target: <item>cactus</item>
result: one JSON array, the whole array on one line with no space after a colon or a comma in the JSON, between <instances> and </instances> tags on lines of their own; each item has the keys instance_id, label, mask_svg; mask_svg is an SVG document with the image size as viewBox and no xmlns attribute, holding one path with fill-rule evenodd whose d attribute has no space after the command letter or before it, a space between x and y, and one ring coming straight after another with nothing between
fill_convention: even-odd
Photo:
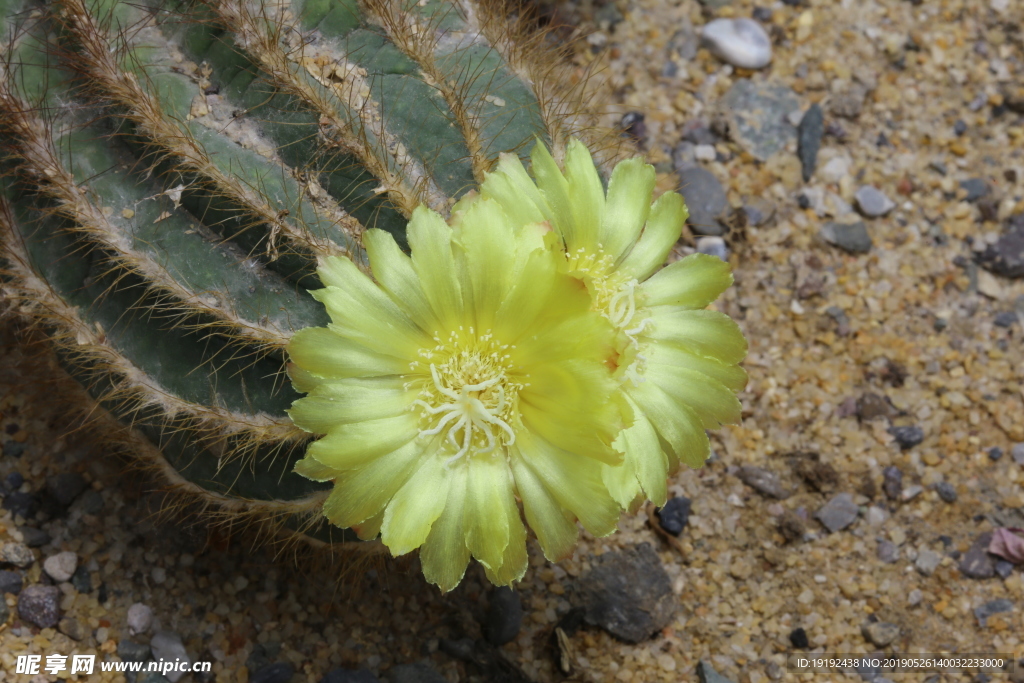
<instances>
[{"instance_id":1,"label":"cactus","mask_svg":"<svg viewBox=\"0 0 1024 683\"><path fill-rule=\"evenodd\" d=\"M232 524L243 519L315 543L355 541L349 532L331 528L318 513L330 487L292 472L309 439L286 418L285 410L298 396L286 379L284 347L297 329L326 324L326 313L304 290L316 286L315 270L330 256L345 256L369 272L359 238L367 227L383 228L405 245L405 225L420 203L444 215L494 167L503 151L525 155L537 138L561 155L571 135L582 138L605 170L623 153L620 140L596 131L543 37L490 0L206 0L201 3L113 0L0 0L0 44L6 56L0 68L0 286L7 302L49 335L65 368L124 426L117 433L146 466Z\"/></svg>"}]
</instances>

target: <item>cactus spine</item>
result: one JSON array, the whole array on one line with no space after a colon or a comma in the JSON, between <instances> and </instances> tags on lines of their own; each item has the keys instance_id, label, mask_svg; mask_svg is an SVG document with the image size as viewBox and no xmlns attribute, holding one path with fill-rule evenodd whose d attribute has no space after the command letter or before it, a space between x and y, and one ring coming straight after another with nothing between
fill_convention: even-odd
<instances>
[{"instance_id":1,"label":"cactus spine","mask_svg":"<svg viewBox=\"0 0 1024 683\"><path fill-rule=\"evenodd\" d=\"M492 169L502 151L526 152L537 137L559 152L571 135L580 136L606 165L622 155L612 138L594 132L541 36L514 25L501 5L469 0L207 0L201 3L112 0L0 0L0 41L6 57L0 69L0 286L9 306L32 319L51 337L66 368L124 426L119 433L144 462L180 490L225 513L225 521L252 520L324 540L349 540L349 536L324 524L318 512L327 487L291 473L307 442L283 412L297 396L285 378L283 349L296 329L327 323L322 308L305 293L322 258L342 254L365 268L359 237L366 227L384 227L403 243L405 221L419 203L444 213Z\"/></svg>"}]
</instances>

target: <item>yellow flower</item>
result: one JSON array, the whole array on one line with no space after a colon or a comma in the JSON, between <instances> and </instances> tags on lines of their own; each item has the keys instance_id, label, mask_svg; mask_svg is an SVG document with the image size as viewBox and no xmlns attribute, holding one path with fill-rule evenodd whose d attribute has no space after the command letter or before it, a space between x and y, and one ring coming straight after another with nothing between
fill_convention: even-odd
<instances>
[{"instance_id":1,"label":"yellow flower","mask_svg":"<svg viewBox=\"0 0 1024 683\"><path fill-rule=\"evenodd\" d=\"M326 328L301 329L288 345L295 387L309 395L296 401L289 414L299 427L324 437L311 444L295 471L311 479L335 482L323 512L337 526L354 528L363 539L379 536L396 557L419 548L424 576L447 592L460 583L471 555L482 563L492 584L506 585L521 578L527 566L526 535L516 498L548 558L559 559L571 553L577 541L577 518L594 535L611 534L618 520L618 507L603 484L602 465L622 460L611 444L621 426L621 410L612 399L618 389L605 363L612 353L609 322L591 310L590 297L578 281L558 271L558 256L544 245L545 226L516 223L492 200L463 202L454 228L427 208L416 209L408 227L411 257L403 253L389 234L372 229L363 236L373 275L372 280L346 259L330 258L318 271L325 288L312 293L327 308L333 322Z\"/></svg>"},{"instance_id":2,"label":"yellow flower","mask_svg":"<svg viewBox=\"0 0 1024 683\"><path fill-rule=\"evenodd\" d=\"M716 258L698 253L661 268L680 235L687 213L682 197L670 191L651 204L655 171L638 157L620 163L613 169L606 194L587 148L576 140L568 146L563 172L541 143L532 151L533 182L516 155L505 154L481 188L481 198L497 200L518 225L546 221L560 238L557 247L563 256L562 271L582 281L592 296L594 310L599 312L615 327L615 376L633 415L632 425L622 431L614 446L625 454L623 466L605 466L604 481L622 507L639 505L641 491L656 504L664 504L667 496L667 475L682 463L695 468L702 465L710 450L705 430L740 420L740 405L735 394L745 386L746 374L737 364L746 356L747 344L737 325L724 314L704 309L733 282L729 266Z\"/></svg>"}]
</instances>

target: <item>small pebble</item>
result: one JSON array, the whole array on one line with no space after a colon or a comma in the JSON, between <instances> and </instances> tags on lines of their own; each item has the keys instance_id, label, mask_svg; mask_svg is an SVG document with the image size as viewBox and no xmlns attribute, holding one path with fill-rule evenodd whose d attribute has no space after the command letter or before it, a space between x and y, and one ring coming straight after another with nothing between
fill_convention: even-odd
<instances>
[{"instance_id":1,"label":"small pebble","mask_svg":"<svg viewBox=\"0 0 1024 683\"><path fill-rule=\"evenodd\" d=\"M942 561L942 556L938 553L927 549L920 551L915 561L915 567L919 573L925 576L931 576Z\"/></svg>"},{"instance_id":2,"label":"small pebble","mask_svg":"<svg viewBox=\"0 0 1024 683\"><path fill-rule=\"evenodd\" d=\"M900 498L903 502L909 502L921 494L924 489L922 485L912 485L902 490Z\"/></svg>"},{"instance_id":3,"label":"small pebble","mask_svg":"<svg viewBox=\"0 0 1024 683\"><path fill-rule=\"evenodd\" d=\"M867 622L862 627L862 633L865 638L878 647L886 647L899 637L900 629L898 625L887 622Z\"/></svg>"},{"instance_id":4,"label":"small pebble","mask_svg":"<svg viewBox=\"0 0 1024 683\"><path fill-rule=\"evenodd\" d=\"M799 627L789 633L789 640L794 649L807 649L809 646L809 641L805 628Z\"/></svg>"},{"instance_id":5,"label":"small pebble","mask_svg":"<svg viewBox=\"0 0 1024 683\"><path fill-rule=\"evenodd\" d=\"M31 550L23 543L11 542L4 544L0 551L0 562L8 563L20 568L25 568L30 566L35 561L35 557Z\"/></svg>"},{"instance_id":6,"label":"small pebble","mask_svg":"<svg viewBox=\"0 0 1024 683\"><path fill-rule=\"evenodd\" d=\"M716 671L709 662L702 660L698 663L697 670L697 675L699 683L733 683L730 679Z\"/></svg>"},{"instance_id":7,"label":"small pebble","mask_svg":"<svg viewBox=\"0 0 1024 683\"><path fill-rule=\"evenodd\" d=\"M773 16L773 12L770 8L764 7L754 7L752 11L752 18L760 22L766 23L771 21Z\"/></svg>"},{"instance_id":8,"label":"small pebble","mask_svg":"<svg viewBox=\"0 0 1024 683\"><path fill-rule=\"evenodd\" d=\"M720 236L725 233L725 227L719 221L728 204L725 191L720 181L711 172L700 166L685 167L680 173L680 192L685 200L690 212L688 223L696 234Z\"/></svg>"},{"instance_id":9,"label":"small pebble","mask_svg":"<svg viewBox=\"0 0 1024 683\"><path fill-rule=\"evenodd\" d=\"M60 590L55 586L47 586L36 584L24 588L18 598L18 613L20 618L41 628L51 628L57 625L60 619L60 609L59 605L61 596Z\"/></svg>"},{"instance_id":10,"label":"small pebble","mask_svg":"<svg viewBox=\"0 0 1024 683\"><path fill-rule=\"evenodd\" d=\"M43 564L44 571L55 581L59 583L69 581L74 574L77 567L78 561L77 555L73 552L65 551L46 558Z\"/></svg>"},{"instance_id":11,"label":"small pebble","mask_svg":"<svg viewBox=\"0 0 1024 683\"><path fill-rule=\"evenodd\" d=\"M59 631L73 640L80 641L86 637L87 631L78 620L72 617L66 617L57 624Z\"/></svg>"},{"instance_id":12,"label":"small pebble","mask_svg":"<svg viewBox=\"0 0 1024 683\"><path fill-rule=\"evenodd\" d=\"M970 578L979 579L986 579L994 576L994 558L987 552L992 536L992 532L985 532L978 536L962 559L959 566L961 573Z\"/></svg>"},{"instance_id":13,"label":"small pebble","mask_svg":"<svg viewBox=\"0 0 1024 683\"><path fill-rule=\"evenodd\" d=\"M519 594L511 588L505 587L497 587L491 593L486 618L485 634L489 643L497 647L510 642L518 636L521 628L523 617L523 609Z\"/></svg>"},{"instance_id":14,"label":"small pebble","mask_svg":"<svg viewBox=\"0 0 1024 683\"><path fill-rule=\"evenodd\" d=\"M849 493L840 493L831 499L815 513L815 517L831 532L837 532L851 525L856 519L859 513L859 508Z\"/></svg>"},{"instance_id":15,"label":"small pebble","mask_svg":"<svg viewBox=\"0 0 1024 683\"><path fill-rule=\"evenodd\" d=\"M988 456L993 462L997 461L1001 459L1003 455L1003 450L998 447L993 447L988 450Z\"/></svg>"},{"instance_id":16,"label":"small pebble","mask_svg":"<svg viewBox=\"0 0 1024 683\"><path fill-rule=\"evenodd\" d=\"M33 527L20 527L23 542L30 548L37 548L47 545L52 540L50 536L46 531Z\"/></svg>"},{"instance_id":17,"label":"small pebble","mask_svg":"<svg viewBox=\"0 0 1024 683\"><path fill-rule=\"evenodd\" d=\"M1013 611L1014 605L1009 599L1001 598L986 603L974 609L974 613L979 623L982 628L986 627L988 618L996 614Z\"/></svg>"},{"instance_id":18,"label":"small pebble","mask_svg":"<svg viewBox=\"0 0 1024 683\"><path fill-rule=\"evenodd\" d=\"M953 503L957 501L958 495L954 486L947 482L941 482L936 485L936 490L940 498L947 503Z\"/></svg>"},{"instance_id":19,"label":"small pebble","mask_svg":"<svg viewBox=\"0 0 1024 683\"><path fill-rule=\"evenodd\" d=\"M129 608L127 612L127 624L129 632L132 636L147 633L152 626L153 618L153 614L152 610L148 605L141 603L134 603Z\"/></svg>"},{"instance_id":20,"label":"small pebble","mask_svg":"<svg viewBox=\"0 0 1024 683\"><path fill-rule=\"evenodd\" d=\"M14 491L3 497L2 508L10 511L14 516L29 520L33 519L39 509L39 501L35 494L21 491Z\"/></svg>"},{"instance_id":21,"label":"small pebble","mask_svg":"<svg viewBox=\"0 0 1024 683\"><path fill-rule=\"evenodd\" d=\"M11 491L14 491L20 488L24 483L24 476L19 472L15 471L8 474L5 478L4 483L7 489Z\"/></svg>"},{"instance_id":22,"label":"small pebble","mask_svg":"<svg viewBox=\"0 0 1024 683\"><path fill-rule=\"evenodd\" d=\"M899 557L899 550L897 546L889 540L879 538L877 548L877 555L878 559L887 564L895 563Z\"/></svg>"},{"instance_id":23,"label":"small pebble","mask_svg":"<svg viewBox=\"0 0 1024 683\"><path fill-rule=\"evenodd\" d=\"M858 208L863 215L873 218L883 216L896 207L896 204L880 191L871 185L866 185L859 188L855 195L855 200Z\"/></svg>"},{"instance_id":24,"label":"small pebble","mask_svg":"<svg viewBox=\"0 0 1024 683\"><path fill-rule=\"evenodd\" d=\"M59 505L66 508L80 495L84 492L88 485L82 475L74 472L66 472L48 477L46 481L46 490Z\"/></svg>"},{"instance_id":25,"label":"small pebble","mask_svg":"<svg viewBox=\"0 0 1024 683\"><path fill-rule=\"evenodd\" d=\"M150 645L154 659L172 661L182 660L190 662L191 661L179 635L169 631L159 631L152 638ZM175 683L186 674L182 671L169 671L167 677L171 683Z\"/></svg>"},{"instance_id":26,"label":"small pebble","mask_svg":"<svg viewBox=\"0 0 1024 683\"><path fill-rule=\"evenodd\" d=\"M0 570L0 602L3 602L2 596L8 593L16 595L21 592L23 585L22 575L18 572L5 570Z\"/></svg>"},{"instance_id":27,"label":"small pebble","mask_svg":"<svg viewBox=\"0 0 1024 683\"><path fill-rule=\"evenodd\" d=\"M875 505L868 507L865 517L868 524L874 526L880 526L885 522L888 517L888 514L884 508Z\"/></svg>"},{"instance_id":28,"label":"small pebble","mask_svg":"<svg viewBox=\"0 0 1024 683\"><path fill-rule=\"evenodd\" d=\"M820 236L827 242L855 254L870 252L873 243L867 232L866 225L861 221L853 223L826 222L820 229Z\"/></svg>"},{"instance_id":29,"label":"small pebble","mask_svg":"<svg viewBox=\"0 0 1024 683\"><path fill-rule=\"evenodd\" d=\"M1005 328L1010 328L1019 321L1019 315L1014 311L1004 311L997 314L996 315L993 320L993 324L998 327Z\"/></svg>"},{"instance_id":30,"label":"small pebble","mask_svg":"<svg viewBox=\"0 0 1024 683\"><path fill-rule=\"evenodd\" d=\"M700 253L714 256L727 263L728 261L729 252L725 241L722 237L716 236L702 236L697 239L697 251Z\"/></svg>"},{"instance_id":31,"label":"small pebble","mask_svg":"<svg viewBox=\"0 0 1024 683\"><path fill-rule=\"evenodd\" d=\"M87 568L83 566L79 566L72 577L71 582L77 592L87 594L92 592L92 582L90 573Z\"/></svg>"},{"instance_id":32,"label":"small pebble","mask_svg":"<svg viewBox=\"0 0 1024 683\"><path fill-rule=\"evenodd\" d=\"M740 467L736 474L739 479L749 486L765 496L781 500L788 498L793 493L784 486L776 473L764 468L748 465Z\"/></svg>"},{"instance_id":33,"label":"small pebble","mask_svg":"<svg viewBox=\"0 0 1024 683\"><path fill-rule=\"evenodd\" d=\"M143 662L149 659L151 655L151 649L149 645L137 643L128 639L122 638L117 646L117 655L122 661L129 662Z\"/></svg>"},{"instance_id":34,"label":"small pebble","mask_svg":"<svg viewBox=\"0 0 1024 683\"><path fill-rule=\"evenodd\" d=\"M917 605L921 603L923 598L923 594L921 590L915 588L909 593L908 598L908 605L912 607Z\"/></svg>"},{"instance_id":35,"label":"small pebble","mask_svg":"<svg viewBox=\"0 0 1024 683\"><path fill-rule=\"evenodd\" d=\"M621 119L620 125L626 135L638 142L642 143L646 139L647 132L644 113L638 112L628 112Z\"/></svg>"},{"instance_id":36,"label":"small pebble","mask_svg":"<svg viewBox=\"0 0 1024 683\"><path fill-rule=\"evenodd\" d=\"M907 450L921 443L924 439L924 433L921 427L915 426L895 426L888 429L889 434L893 436L895 441L902 450Z\"/></svg>"},{"instance_id":37,"label":"small pebble","mask_svg":"<svg viewBox=\"0 0 1024 683\"><path fill-rule=\"evenodd\" d=\"M1024 442L1013 445L1011 449L1011 456L1015 463L1019 465L1024 465Z\"/></svg>"},{"instance_id":38,"label":"small pebble","mask_svg":"<svg viewBox=\"0 0 1024 683\"><path fill-rule=\"evenodd\" d=\"M762 69L772 61L772 43L767 33L758 22L747 18L738 18L734 19L720 18L712 21L705 25L702 32L702 41L713 55L734 66L747 69Z\"/></svg>"},{"instance_id":39,"label":"small pebble","mask_svg":"<svg viewBox=\"0 0 1024 683\"><path fill-rule=\"evenodd\" d=\"M891 500L897 500L901 496L903 475L901 470L895 466L888 466L883 471L883 482L882 489L886 496Z\"/></svg>"},{"instance_id":40,"label":"small pebble","mask_svg":"<svg viewBox=\"0 0 1024 683\"><path fill-rule=\"evenodd\" d=\"M664 507L657 510L660 526L668 533L674 536L679 536L688 524L692 507L692 503L690 499L684 496L670 498L666 503Z\"/></svg>"},{"instance_id":41,"label":"small pebble","mask_svg":"<svg viewBox=\"0 0 1024 683\"><path fill-rule=\"evenodd\" d=\"M966 122L961 119L957 119L954 124L953 128L954 132L957 136L962 136L967 130L967 126Z\"/></svg>"},{"instance_id":42,"label":"small pebble","mask_svg":"<svg viewBox=\"0 0 1024 683\"><path fill-rule=\"evenodd\" d=\"M965 201L970 202L975 202L989 194L990 190L988 182L981 178L973 178L959 182L960 187L966 191Z\"/></svg>"},{"instance_id":43,"label":"small pebble","mask_svg":"<svg viewBox=\"0 0 1024 683\"><path fill-rule=\"evenodd\" d=\"M6 440L3 444L3 455L13 458L19 458L23 455L25 447L24 444L11 440Z\"/></svg>"},{"instance_id":44,"label":"small pebble","mask_svg":"<svg viewBox=\"0 0 1024 683\"><path fill-rule=\"evenodd\" d=\"M816 168L818 154L824 129L824 123L823 112L818 104L814 102L803 115L797 127L798 145L798 157L801 163L802 177L805 182L809 182Z\"/></svg>"},{"instance_id":45,"label":"small pebble","mask_svg":"<svg viewBox=\"0 0 1024 683\"><path fill-rule=\"evenodd\" d=\"M1008 578L1012 574L1015 565L1009 561L1000 559L994 562L994 570L997 575L1004 579Z\"/></svg>"},{"instance_id":46,"label":"small pebble","mask_svg":"<svg viewBox=\"0 0 1024 683\"><path fill-rule=\"evenodd\" d=\"M167 573L165 568L157 566L152 568L151 575L153 582L159 585L164 583L167 579Z\"/></svg>"}]
</instances>

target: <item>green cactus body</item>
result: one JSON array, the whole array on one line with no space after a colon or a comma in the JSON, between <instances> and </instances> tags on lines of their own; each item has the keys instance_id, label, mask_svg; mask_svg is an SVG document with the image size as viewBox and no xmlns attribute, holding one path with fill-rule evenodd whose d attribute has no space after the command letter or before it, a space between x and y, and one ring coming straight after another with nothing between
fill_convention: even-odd
<instances>
[{"instance_id":1,"label":"green cactus body","mask_svg":"<svg viewBox=\"0 0 1024 683\"><path fill-rule=\"evenodd\" d=\"M283 349L296 329L326 324L326 314L304 289L315 285L314 268L328 255L346 255L365 269L359 238L365 227L384 227L402 243L407 216L422 202L444 214L492 168L501 152L525 152L537 137L559 149L569 135L587 135L550 66L526 58L540 39L512 29L497 8L465 2L390 0L295 0L255 5L233 0L210 0L203 5L156 3L149 7L125 0L61 0L47 5L0 0L0 42L8 56L0 71L0 134L6 138L0 165L0 285L6 298L48 330L65 365L109 411L128 425L140 457L180 489L226 511L225 519L270 521L324 540L350 540L327 526L317 514L327 486L291 473L307 440L283 412L297 396L285 377Z\"/></svg>"}]
</instances>

